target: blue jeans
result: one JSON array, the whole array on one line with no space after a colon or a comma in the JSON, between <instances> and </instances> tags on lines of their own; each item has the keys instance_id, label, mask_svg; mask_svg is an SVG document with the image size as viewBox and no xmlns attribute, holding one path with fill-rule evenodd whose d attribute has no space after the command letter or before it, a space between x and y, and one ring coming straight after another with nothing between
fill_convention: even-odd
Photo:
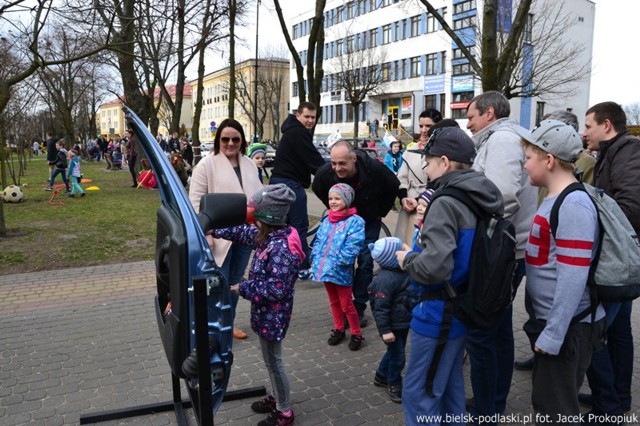
<instances>
[{"instance_id":1,"label":"blue jeans","mask_svg":"<svg viewBox=\"0 0 640 426\"><path fill-rule=\"evenodd\" d=\"M386 378L388 385L402 385L402 372L405 366L405 350L409 329L403 329L401 330L392 330L395 336L395 340L393 343L387 344L387 349L379 364L377 371L377 375Z\"/></svg>"},{"instance_id":2,"label":"blue jeans","mask_svg":"<svg viewBox=\"0 0 640 426\"><path fill-rule=\"evenodd\" d=\"M469 355L471 381L474 399L474 404L470 411L474 415L490 416L496 413L502 414L505 409L513 372L514 356L514 342L512 322L512 305L505 311L497 322L487 329L478 329L468 330L466 348ZM518 287L525 274L525 263L523 259L517 261L513 282L514 288Z\"/></svg>"},{"instance_id":3,"label":"blue jeans","mask_svg":"<svg viewBox=\"0 0 640 426\"><path fill-rule=\"evenodd\" d=\"M251 255L252 248L236 243L232 243L228 253L221 267L220 267L222 275L226 278L229 286L239 283L242 279ZM233 317L235 320L235 313L239 298L239 296L231 293L231 301Z\"/></svg>"},{"instance_id":4,"label":"blue jeans","mask_svg":"<svg viewBox=\"0 0 640 426\"><path fill-rule=\"evenodd\" d=\"M307 196L305 188L300 185L297 181L290 179L277 176L272 176L269 184L277 184L281 183L287 185L296 194L296 199L291 205L289 210L287 222L298 231L302 245L302 248L305 254L305 258L299 268L301 270L310 268L309 257L309 249L307 239L307 234L309 226L307 203Z\"/></svg>"},{"instance_id":5,"label":"blue jeans","mask_svg":"<svg viewBox=\"0 0 640 426\"><path fill-rule=\"evenodd\" d=\"M67 190L70 190L70 188L68 180L66 174L66 170L61 169L59 168L55 168L50 178L50 182L48 186L53 187L56 178L58 174L60 174Z\"/></svg>"},{"instance_id":6,"label":"blue jeans","mask_svg":"<svg viewBox=\"0 0 640 426\"><path fill-rule=\"evenodd\" d=\"M632 300L621 303L603 303L606 313L607 325L607 342L604 349L593 353L590 366L587 371L587 378L592 392L593 402L593 411L597 414L605 414L618 415L630 410L631 406L631 380L633 373L634 352L631 328L631 322Z\"/></svg>"},{"instance_id":7,"label":"blue jeans","mask_svg":"<svg viewBox=\"0 0 640 426\"><path fill-rule=\"evenodd\" d=\"M373 259L370 251L368 247L368 243L373 243L379 239L381 228L381 219L369 220L365 222L365 236L364 245L357 258L357 268L355 272L353 287L354 303L357 310L360 316L366 308L366 303L369 299L367 288L373 278Z\"/></svg>"},{"instance_id":8,"label":"blue jeans","mask_svg":"<svg viewBox=\"0 0 640 426\"><path fill-rule=\"evenodd\" d=\"M450 422L449 425L465 425L463 418L465 411L465 402L463 368L463 362L464 336L448 341L444 348L434 380L433 387L434 398L426 394L426 377L436 349L438 339L426 337L412 331L408 366L406 371L402 394L402 402L406 425L440 424L440 422L424 423L424 416L456 415L460 422ZM423 416L423 422L418 422L419 416Z\"/></svg>"}]
</instances>

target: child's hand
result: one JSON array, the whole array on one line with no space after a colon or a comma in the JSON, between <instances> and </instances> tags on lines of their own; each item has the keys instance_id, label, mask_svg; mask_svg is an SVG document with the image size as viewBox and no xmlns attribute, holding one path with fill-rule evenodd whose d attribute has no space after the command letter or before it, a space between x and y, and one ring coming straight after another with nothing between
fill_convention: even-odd
<instances>
[{"instance_id":1,"label":"child's hand","mask_svg":"<svg viewBox=\"0 0 640 426\"><path fill-rule=\"evenodd\" d=\"M395 336L393 332L389 332L382 335L382 338L383 342L387 344L395 342Z\"/></svg>"},{"instance_id":2,"label":"child's hand","mask_svg":"<svg viewBox=\"0 0 640 426\"><path fill-rule=\"evenodd\" d=\"M401 269L404 270L404 260L406 256L411 250L410 246L405 243L403 243L403 251L397 251L396 253L396 257Z\"/></svg>"},{"instance_id":3,"label":"child's hand","mask_svg":"<svg viewBox=\"0 0 640 426\"><path fill-rule=\"evenodd\" d=\"M239 284L235 284L230 286L230 291L234 294L239 295Z\"/></svg>"}]
</instances>

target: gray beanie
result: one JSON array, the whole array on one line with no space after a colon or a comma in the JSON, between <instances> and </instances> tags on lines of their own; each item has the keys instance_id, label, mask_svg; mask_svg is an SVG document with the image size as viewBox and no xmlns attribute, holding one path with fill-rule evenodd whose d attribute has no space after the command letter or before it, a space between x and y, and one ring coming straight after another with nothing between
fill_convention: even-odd
<instances>
[{"instance_id":1,"label":"gray beanie","mask_svg":"<svg viewBox=\"0 0 640 426\"><path fill-rule=\"evenodd\" d=\"M352 187L347 184L343 183L337 183L330 188L329 193L333 192L337 194L342 198L345 203L347 208L351 207L351 203L352 204L355 197L355 193Z\"/></svg>"},{"instance_id":2,"label":"gray beanie","mask_svg":"<svg viewBox=\"0 0 640 426\"><path fill-rule=\"evenodd\" d=\"M262 222L269 225L277 226L281 226L286 224L287 215L291 204L295 201L296 197L294 192L284 184L266 185L250 198L248 205L255 209L254 216Z\"/></svg>"}]
</instances>

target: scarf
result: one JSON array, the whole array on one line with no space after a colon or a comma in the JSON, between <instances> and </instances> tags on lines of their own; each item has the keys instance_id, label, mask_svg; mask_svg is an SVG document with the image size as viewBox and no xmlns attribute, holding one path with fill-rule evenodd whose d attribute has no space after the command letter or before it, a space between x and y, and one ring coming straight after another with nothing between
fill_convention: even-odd
<instances>
[{"instance_id":1,"label":"scarf","mask_svg":"<svg viewBox=\"0 0 640 426\"><path fill-rule=\"evenodd\" d=\"M351 207L351 208L338 211L329 210L328 217L329 221L333 223L335 223L346 219L356 214L357 212L355 207Z\"/></svg>"}]
</instances>

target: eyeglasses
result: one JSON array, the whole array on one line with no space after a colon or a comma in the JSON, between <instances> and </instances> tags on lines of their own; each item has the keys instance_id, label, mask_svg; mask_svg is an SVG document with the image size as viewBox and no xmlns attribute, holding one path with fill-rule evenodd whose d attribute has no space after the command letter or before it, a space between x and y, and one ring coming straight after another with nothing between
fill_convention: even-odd
<instances>
[{"instance_id":1,"label":"eyeglasses","mask_svg":"<svg viewBox=\"0 0 640 426\"><path fill-rule=\"evenodd\" d=\"M234 144L238 144L241 142L241 138L239 137L221 137L220 140L223 143L228 144L230 141L234 143Z\"/></svg>"}]
</instances>

